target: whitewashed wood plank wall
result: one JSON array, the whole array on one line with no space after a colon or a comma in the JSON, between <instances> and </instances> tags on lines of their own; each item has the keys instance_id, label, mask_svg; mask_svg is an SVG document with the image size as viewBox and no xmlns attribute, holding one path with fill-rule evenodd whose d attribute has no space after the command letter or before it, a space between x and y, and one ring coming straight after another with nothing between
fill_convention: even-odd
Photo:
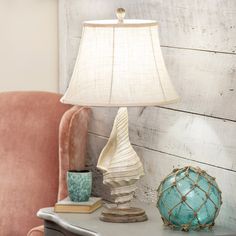
<instances>
[{"instance_id":1,"label":"whitewashed wood plank wall","mask_svg":"<svg viewBox=\"0 0 236 236\"><path fill-rule=\"evenodd\" d=\"M146 108L129 108L130 128L130 139L142 159L147 174L139 183L140 187L135 196L143 201L156 201L156 190L161 180L175 167L181 167L187 165L199 166L215 176L223 192L223 207L217 222L236 229L236 218L235 214L236 208L236 0L230 0L131 0L59 0L60 47L60 91L63 93L68 85L75 61L81 34L83 20L114 18L114 12L117 7L126 7L127 18L135 18L154 19L158 21L160 26L160 39L163 53L170 76L181 98L180 102L169 106ZM102 184L102 176L95 168L97 159L109 135L117 108L93 108L93 112L89 130L88 163L95 172L94 189L96 193L108 198L110 193Z\"/></svg>"}]
</instances>

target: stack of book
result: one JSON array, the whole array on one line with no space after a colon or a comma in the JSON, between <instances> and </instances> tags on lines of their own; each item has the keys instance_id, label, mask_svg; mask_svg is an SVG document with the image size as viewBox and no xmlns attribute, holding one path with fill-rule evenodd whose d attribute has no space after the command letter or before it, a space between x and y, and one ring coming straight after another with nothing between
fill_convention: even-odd
<instances>
[{"instance_id":1,"label":"stack of book","mask_svg":"<svg viewBox=\"0 0 236 236\"><path fill-rule=\"evenodd\" d=\"M54 211L58 213L91 213L102 206L102 199L97 197L90 197L89 201L85 202L75 202L71 201L69 197L66 198L56 203L54 207Z\"/></svg>"}]
</instances>

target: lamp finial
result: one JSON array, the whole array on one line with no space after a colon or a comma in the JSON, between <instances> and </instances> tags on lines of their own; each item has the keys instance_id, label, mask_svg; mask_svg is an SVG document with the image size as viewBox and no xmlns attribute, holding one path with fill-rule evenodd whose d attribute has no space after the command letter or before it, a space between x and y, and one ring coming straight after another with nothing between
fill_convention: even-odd
<instances>
[{"instance_id":1,"label":"lamp finial","mask_svg":"<svg viewBox=\"0 0 236 236\"><path fill-rule=\"evenodd\" d=\"M116 13L118 20L119 23L123 23L123 21L125 17L125 9L123 8L118 8L116 11Z\"/></svg>"}]
</instances>

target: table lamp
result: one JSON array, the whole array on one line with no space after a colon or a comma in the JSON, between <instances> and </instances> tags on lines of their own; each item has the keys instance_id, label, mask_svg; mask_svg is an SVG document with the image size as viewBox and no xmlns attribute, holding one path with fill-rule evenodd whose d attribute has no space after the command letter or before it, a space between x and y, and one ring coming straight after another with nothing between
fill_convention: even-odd
<instances>
[{"instance_id":1,"label":"table lamp","mask_svg":"<svg viewBox=\"0 0 236 236\"><path fill-rule=\"evenodd\" d=\"M160 46L158 34L158 25L156 21L146 20L138 20L124 19L126 11L122 8L118 8L116 13L118 20L110 20L84 21L82 35L78 54L70 84L64 96L62 97L61 102L75 105L90 106L120 107L116 116L110 136L108 141L101 153L98 160L97 168L103 172L103 183L111 188L111 193L114 197L115 207L111 207L104 210L100 218L102 221L117 222L134 222L148 220L144 210L129 206L136 189L136 183L144 174L143 166L138 156L132 147L129 140L128 129L128 119L127 106L151 106L167 104L177 100L178 96L169 78L168 73L163 58Z\"/></svg>"}]
</instances>

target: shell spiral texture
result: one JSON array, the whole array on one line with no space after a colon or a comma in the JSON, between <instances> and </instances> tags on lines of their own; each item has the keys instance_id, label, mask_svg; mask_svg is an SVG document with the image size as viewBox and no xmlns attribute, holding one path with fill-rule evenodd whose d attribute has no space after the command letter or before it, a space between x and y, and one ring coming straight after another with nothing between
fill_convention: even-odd
<instances>
[{"instance_id":1,"label":"shell spiral texture","mask_svg":"<svg viewBox=\"0 0 236 236\"><path fill-rule=\"evenodd\" d=\"M127 203L132 200L134 192L136 189L136 184L137 180L144 175L144 172L142 164L137 154L134 150L129 140L128 125L128 115L127 108L120 108L115 119L110 137L106 145L100 154L97 166L99 169L103 171L103 183L111 188L111 193L115 198L115 203L120 204Z\"/></svg>"}]
</instances>

